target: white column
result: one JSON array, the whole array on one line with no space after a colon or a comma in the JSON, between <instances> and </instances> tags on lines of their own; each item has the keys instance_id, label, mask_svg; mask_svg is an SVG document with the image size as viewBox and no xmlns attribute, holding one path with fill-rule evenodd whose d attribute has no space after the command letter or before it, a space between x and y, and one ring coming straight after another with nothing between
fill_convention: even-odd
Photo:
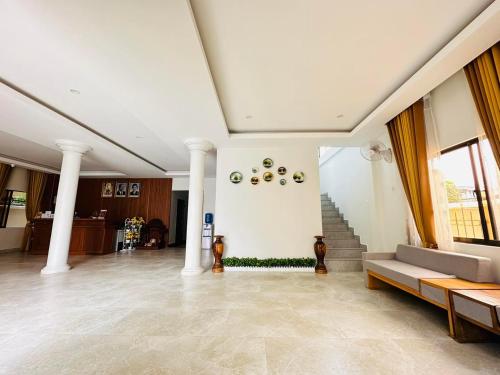
<instances>
[{"instance_id":1,"label":"white column","mask_svg":"<svg viewBox=\"0 0 500 375\"><path fill-rule=\"evenodd\" d=\"M72 229L76 196L82 155L86 152L90 150L89 146L75 141L65 140L58 140L56 143L63 153L63 157L58 188L55 211L47 261L46 265L41 271L42 274L49 274L69 271L70 267L67 263Z\"/></svg>"},{"instance_id":2,"label":"white column","mask_svg":"<svg viewBox=\"0 0 500 375\"><path fill-rule=\"evenodd\" d=\"M185 266L181 273L184 275L197 275L203 272L201 265L201 248L203 203L204 183L204 174L206 153L213 147L211 143L203 139L193 138L185 141L186 146L190 149L190 166L188 212L186 243Z\"/></svg>"}]
</instances>

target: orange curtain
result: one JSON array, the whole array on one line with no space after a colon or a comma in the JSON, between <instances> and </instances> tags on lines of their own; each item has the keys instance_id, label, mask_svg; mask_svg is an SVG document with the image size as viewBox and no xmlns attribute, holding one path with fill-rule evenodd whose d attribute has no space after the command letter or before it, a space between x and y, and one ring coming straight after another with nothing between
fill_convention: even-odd
<instances>
[{"instance_id":1,"label":"orange curtain","mask_svg":"<svg viewBox=\"0 0 500 375\"><path fill-rule=\"evenodd\" d=\"M464 69L484 130L489 141L498 166L500 166L500 67L500 41L470 63Z\"/></svg>"},{"instance_id":2,"label":"orange curtain","mask_svg":"<svg viewBox=\"0 0 500 375\"><path fill-rule=\"evenodd\" d=\"M0 197L2 196L7 185L7 184L12 168L10 165L6 164L0 163Z\"/></svg>"},{"instance_id":3,"label":"orange curtain","mask_svg":"<svg viewBox=\"0 0 500 375\"><path fill-rule=\"evenodd\" d=\"M433 248L437 248L434 223L434 218L428 170L423 100L421 99L395 117L387 125L392 145L394 155L408 201L419 235L424 247Z\"/></svg>"},{"instance_id":4,"label":"orange curtain","mask_svg":"<svg viewBox=\"0 0 500 375\"><path fill-rule=\"evenodd\" d=\"M31 239L32 231L32 221L36 216L40 209L41 202L45 187L47 179L47 175L45 173L36 171L28 171L28 187L26 197L26 216L27 222L24 235L21 249L26 250L29 243Z\"/></svg>"}]
</instances>

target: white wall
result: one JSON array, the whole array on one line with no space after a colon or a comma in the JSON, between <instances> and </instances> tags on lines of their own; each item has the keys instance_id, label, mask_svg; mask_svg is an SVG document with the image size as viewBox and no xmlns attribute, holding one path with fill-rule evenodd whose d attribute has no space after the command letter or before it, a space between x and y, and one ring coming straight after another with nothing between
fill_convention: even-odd
<instances>
[{"instance_id":1,"label":"white wall","mask_svg":"<svg viewBox=\"0 0 500 375\"><path fill-rule=\"evenodd\" d=\"M27 191L28 180L28 172L25 168L19 167L14 167L10 174L6 189L11 190L19 191L23 191L23 192Z\"/></svg>"},{"instance_id":2,"label":"white wall","mask_svg":"<svg viewBox=\"0 0 500 375\"><path fill-rule=\"evenodd\" d=\"M244 149L218 148L216 187L216 233L224 236L225 256L268 258L305 257L314 257L313 247L315 235L321 234L322 230L317 149L312 147L299 147L265 149L261 148ZM259 167L259 177L267 170L262 165L262 160L267 157L274 159L274 166L268 170L275 174L273 181L267 183L261 179L259 185L252 185L250 181L252 167ZM275 172L279 166L285 166L287 170L287 184L282 187L279 183L280 176ZM239 171L244 175L242 183L234 184L229 181L229 176L232 171ZM295 171L304 171L306 180L301 184L295 183L292 176Z\"/></svg>"},{"instance_id":3,"label":"white wall","mask_svg":"<svg viewBox=\"0 0 500 375\"><path fill-rule=\"evenodd\" d=\"M0 250L14 249L18 249L21 247L24 230L24 227L14 227L10 228L0 228Z\"/></svg>"},{"instance_id":4,"label":"white wall","mask_svg":"<svg viewBox=\"0 0 500 375\"><path fill-rule=\"evenodd\" d=\"M203 213L214 213L215 209L215 200L216 196L215 192L216 188L216 178L210 177L206 177L204 180L204 198ZM189 177L173 177L172 190L175 191L189 191Z\"/></svg>"},{"instance_id":5,"label":"white wall","mask_svg":"<svg viewBox=\"0 0 500 375\"><path fill-rule=\"evenodd\" d=\"M328 193L358 236L359 234L362 243L368 246L368 251L393 251L398 243L408 243L407 229L408 212L406 200L395 161L389 164L384 161L372 162L365 160L360 154L360 148L343 148L321 164L320 169L321 193ZM378 139L390 148L390 141L387 134Z\"/></svg>"}]
</instances>

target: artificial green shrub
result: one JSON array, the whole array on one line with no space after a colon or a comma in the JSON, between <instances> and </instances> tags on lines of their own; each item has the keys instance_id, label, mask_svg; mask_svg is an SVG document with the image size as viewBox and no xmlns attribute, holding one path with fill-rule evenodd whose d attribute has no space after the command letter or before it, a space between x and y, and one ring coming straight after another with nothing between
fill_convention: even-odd
<instances>
[{"instance_id":1,"label":"artificial green shrub","mask_svg":"<svg viewBox=\"0 0 500 375\"><path fill-rule=\"evenodd\" d=\"M231 267L314 267L316 264L316 259L312 258L268 258L264 259L252 258L245 258L229 257L223 259L224 266Z\"/></svg>"}]
</instances>

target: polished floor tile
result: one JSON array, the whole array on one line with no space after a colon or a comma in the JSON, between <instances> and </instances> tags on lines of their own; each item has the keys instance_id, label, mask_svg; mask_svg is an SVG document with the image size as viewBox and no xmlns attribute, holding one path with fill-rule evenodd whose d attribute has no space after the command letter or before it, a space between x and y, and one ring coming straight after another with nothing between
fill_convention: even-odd
<instances>
[{"instance_id":1,"label":"polished floor tile","mask_svg":"<svg viewBox=\"0 0 500 375\"><path fill-rule=\"evenodd\" d=\"M168 249L164 251L140 251L96 257L79 257L70 259L74 267L69 273L40 276L45 257L12 253L0 255L0 373L11 374L428 374L500 374L500 344L458 344L447 336L447 316L440 309L397 290L370 291L365 288L361 273L343 273L323 275L304 273L237 273L215 274L208 272L196 277L181 277L184 253L182 249ZM204 252L204 263L208 266L211 259L208 252Z\"/></svg>"}]
</instances>

